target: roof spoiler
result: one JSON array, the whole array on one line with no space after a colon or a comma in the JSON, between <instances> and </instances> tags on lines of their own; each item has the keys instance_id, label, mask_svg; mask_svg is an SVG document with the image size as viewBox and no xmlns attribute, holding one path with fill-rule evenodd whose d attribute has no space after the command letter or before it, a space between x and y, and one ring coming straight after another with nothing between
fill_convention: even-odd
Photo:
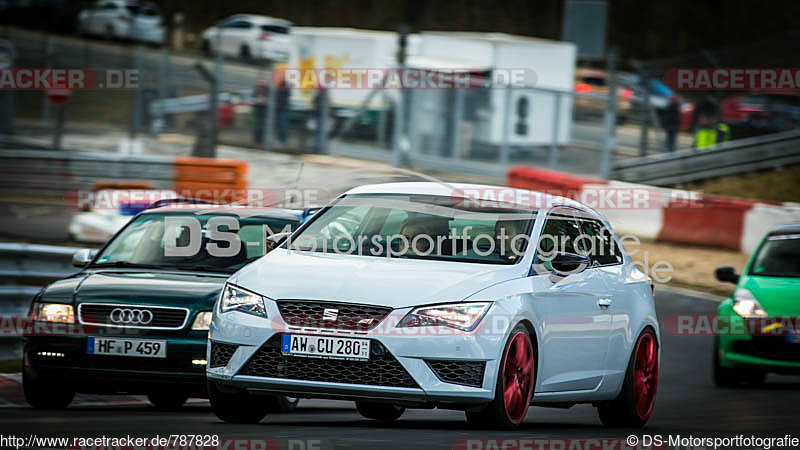
<instances>
[{"instance_id":1,"label":"roof spoiler","mask_svg":"<svg viewBox=\"0 0 800 450\"><path fill-rule=\"evenodd\" d=\"M211 205L218 205L221 203L214 202L209 200L197 199L182 197L176 197L178 198L162 199L158 200L149 205L146 210L158 208L170 205L181 204Z\"/></svg>"}]
</instances>

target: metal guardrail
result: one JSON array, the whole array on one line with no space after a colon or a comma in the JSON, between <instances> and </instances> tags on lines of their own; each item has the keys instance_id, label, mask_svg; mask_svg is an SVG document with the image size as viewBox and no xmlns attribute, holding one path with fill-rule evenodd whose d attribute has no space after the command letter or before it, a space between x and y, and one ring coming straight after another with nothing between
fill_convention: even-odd
<instances>
[{"instance_id":1,"label":"metal guardrail","mask_svg":"<svg viewBox=\"0 0 800 450\"><path fill-rule=\"evenodd\" d=\"M205 111L209 109L210 95L196 95L173 98L158 99L151 102L149 108L151 115L156 116L179 113ZM242 90L231 93L227 92L221 92L217 97L218 104L222 104L235 101L246 103L252 101L252 90Z\"/></svg>"},{"instance_id":2,"label":"metal guardrail","mask_svg":"<svg viewBox=\"0 0 800 450\"><path fill-rule=\"evenodd\" d=\"M13 317L26 314L33 298L45 284L72 274L78 271L71 264L72 256L79 248L19 243L0 243L0 284L0 310L0 316ZM0 360L21 358L22 339L13 333L3 334L10 330L0 330ZM16 321L2 321L7 326L12 326Z\"/></svg>"},{"instance_id":3,"label":"metal guardrail","mask_svg":"<svg viewBox=\"0 0 800 450\"><path fill-rule=\"evenodd\" d=\"M173 187L175 170L174 157L140 156L126 156L108 153L82 153L29 150L1 150L0 155L0 191L17 193L55 195L63 196L66 191L73 189L92 189L96 181L119 181L140 180L150 182L155 189L168 189Z\"/></svg>"},{"instance_id":4,"label":"metal guardrail","mask_svg":"<svg viewBox=\"0 0 800 450\"><path fill-rule=\"evenodd\" d=\"M19 243L0 243L0 280L12 281L16 284L29 285L43 285L50 281L62 278L77 272L76 268L71 265L72 256L80 248Z\"/></svg>"},{"instance_id":5,"label":"metal guardrail","mask_svg":"<svg viewBox=\"0 0 800 450\"><path fill-rule=\"evenodd\" d=\"M616 163L613 169L612 178L623 181L656 185L669 185L695 181L800 163L800 132L791 131L737 140L721 144L711 150L698 151L694 149L625 160Z\"/></svg>"}]
</instances>

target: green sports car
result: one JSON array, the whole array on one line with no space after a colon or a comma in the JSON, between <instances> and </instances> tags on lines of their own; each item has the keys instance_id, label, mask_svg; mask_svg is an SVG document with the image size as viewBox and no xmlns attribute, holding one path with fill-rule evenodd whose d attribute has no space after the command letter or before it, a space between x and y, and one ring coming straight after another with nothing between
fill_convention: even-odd
<instances>
[{"instance_id":1,"label":"green sports car","mask_svg":"<svg viewBox=\"0 0 800 450\"><path fill-rule=\"evenodd\" d=\"M720 267L715 271L718 280L737 284L734 294L719 306L717 325L718 331L714 346L713 367L714 382L719 386L735 386L742 383L759 384L765 380L767 373L800 374L800 335L797 327L800 316L800 223L779 226L767 233L751 257L741 275L736 274L731 266Z\"/></svg>"}]
</instances>

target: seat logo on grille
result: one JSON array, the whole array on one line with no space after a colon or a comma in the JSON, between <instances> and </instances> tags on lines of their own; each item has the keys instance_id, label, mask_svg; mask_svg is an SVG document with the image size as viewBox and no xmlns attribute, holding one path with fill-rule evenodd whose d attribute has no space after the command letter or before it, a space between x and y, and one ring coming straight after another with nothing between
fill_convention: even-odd
<instances>
[{"instance_id":1,"label":"seat logo on grille","mask_svg":"<svg viewBox=\"0 0 800 450\"><path fill-rule=\"evenodd\" d=\"M146 325L152 322L153 318L152 312L148 310L121 308L116 308L111 311L109 317L110 321L117 324L138 325Z\"/></svg>"},{"instance_id":2,"label":"seat logo on grille","mask_svg":"<svg viewBox=\"0 0 800 450\"><path fill-rule=\"evenodd\" d=\"M329 308L325 308L323 312L323 320L326 321L337 321L338 313L338 309Z\"/></svg>"}]
</instances>

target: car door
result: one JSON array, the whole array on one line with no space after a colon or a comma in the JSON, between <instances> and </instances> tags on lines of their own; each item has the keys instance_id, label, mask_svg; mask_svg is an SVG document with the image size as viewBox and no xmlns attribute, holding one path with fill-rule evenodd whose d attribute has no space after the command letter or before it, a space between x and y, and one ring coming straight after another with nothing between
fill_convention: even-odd
<instances>
[{"instance_id":1,"label":"car door","mask_svg":"<svg viewBox=\"0 0 800 450\"><path fill-rule=\"evenodd\" d=\"M252 22L242 19L235 19L225 24L222 35L222 43L223 51L226 55L233 56L238 56L239 52L244 40L252 27ZM254 51L251 47L250 52Z\"/></svg>"},{"instance_id":2,"label":"car door","mask_svg":"<svg viewBox=\"0 0 800 450\"><path fill-rule=\"evenodd\" d=\"M95 12L93 18L93 24L96 28L94 33L107 37L117 37L119 31L116 26L115 20L116 16L119 12L117 3L111 2L103 2L100 7Z\"/></svg>"},{"instance_id":3,"label":"car door","mask_svg":"<svg viewBox=\"0 0 800 450\"><path fill-rule=\"evenodd\" d=\"M541 392L554 392L592 390L600 384L605 373L605 365L610 327L610 317L606 303L609 296L609 288L602 274L592 266L565 276L555 275L548 263L555 251L581 254L585 252L581 244L582 230L572 208L556 208L548 214L540 236L536 239L537 247L531 272L532 291L541 319L540 351L539 388Z\"/></svg>"},{"instance_id":4,"label":"car door","mask_svg":"<svg viewBox=\"0 0 800 450\"><path fill-rule=\"evenodd\" d=\"M103 9L105 8L106 2L102 1L97 1L99 2L94 3L91 8L88 12L87 17L86 29L90 34L99 35L103 33L103 23L102 25L103 17Z\"/></svg>"},{"instance_id":5,"label":"car door","mask_svg":"<svg viewBox=\"0 0 800 450\"><path fill-rule=\"evenodd\" d=\"M627 355L617 355L613 353L620 349L626 348L624 344L631 321L632 310L636 306L631 303L637 296L627 291L632 289L631 284L627 282L624 265L624 259L620 246L615 237L603 220L593 214L586 213L578 218L585 237L584 242L588 245L591 241L591 248L587 248L590 252L594 269L607 285L609 294L607 312L610 318L610 325L608 344L609 346L605 365L607 370L625 371L626 367L618 365L621 360L627 362Z\"/></svg>"}]
</instances>

